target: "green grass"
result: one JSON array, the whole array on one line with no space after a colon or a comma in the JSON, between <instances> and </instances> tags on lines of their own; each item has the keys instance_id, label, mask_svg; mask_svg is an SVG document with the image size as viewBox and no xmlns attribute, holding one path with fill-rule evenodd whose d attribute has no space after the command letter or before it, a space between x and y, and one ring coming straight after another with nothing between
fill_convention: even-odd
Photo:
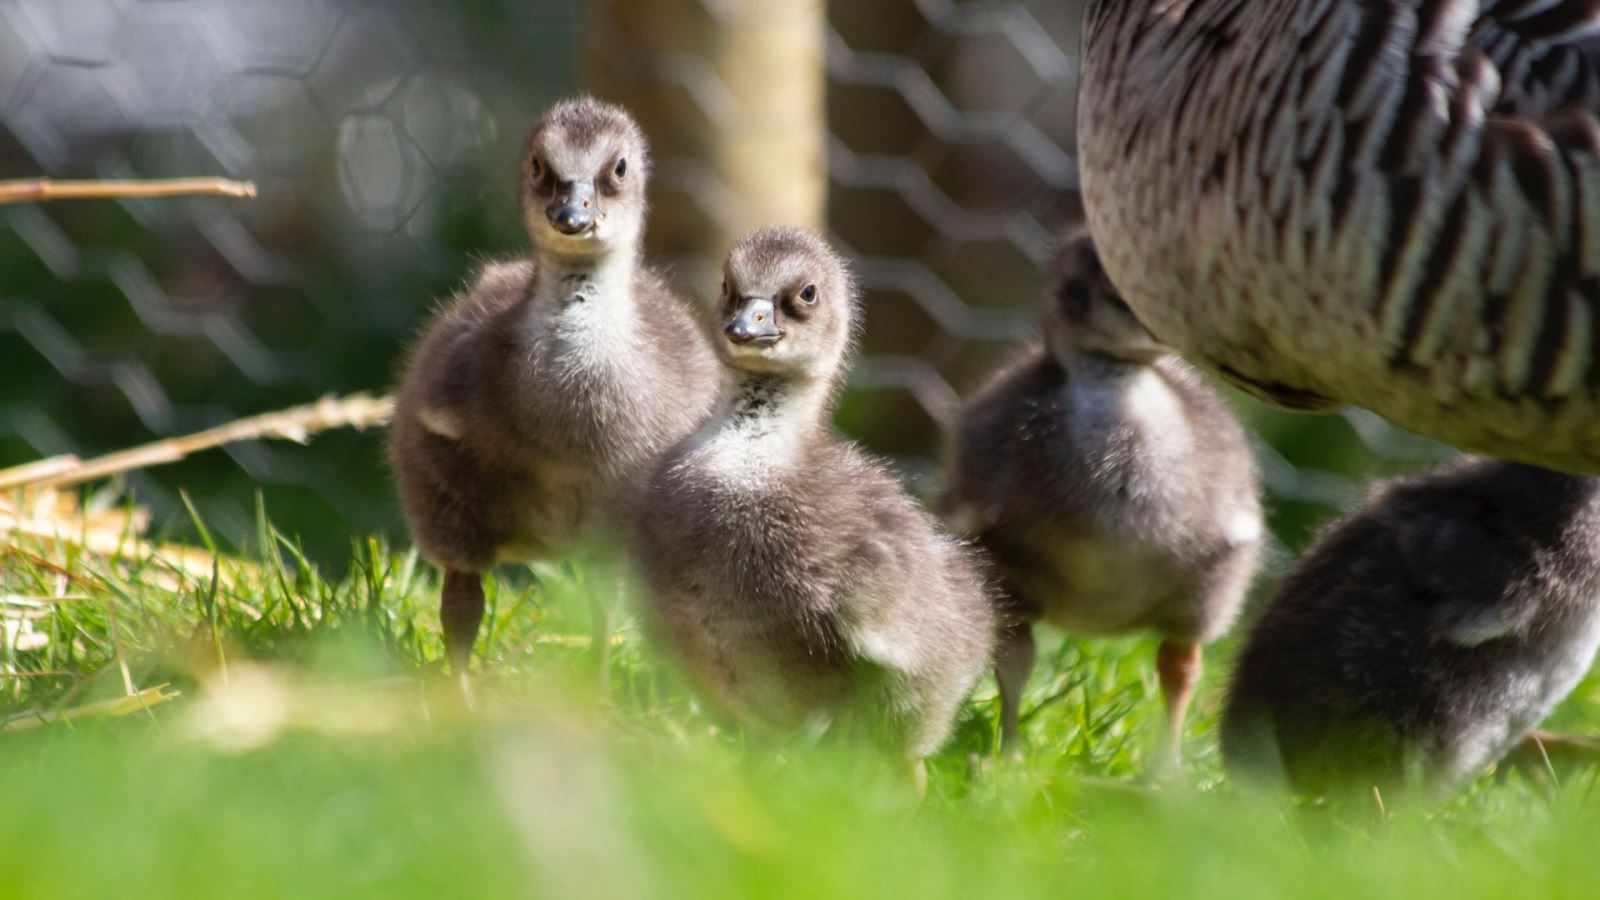
<instances>
[{"instance_id":1,"label":"green grass","mask_svg":"<svg viewBox=\"0 0 1600 900\"><path fill-rule=\"evenodd\" d=\"M1085 642L1049 636L1024 711L1029 750L1021 761L995 761L995 693L985 682L966 706L953 741L934 761L925 802L881 762L825 741L754 741L706 716L620 614L604 663L588 644L594 610L614 601L620 577L614 567L543 566L499 580L484 641L480 709L461 712L437 671L436 582L428 567L371 539L353 546L347 576L327 580L261 517L257 554L244 565L224 561L214 578L177 577L158 557L95 558L43 543L0 562L0 595L76 595L31 624L50 641L36 650L0 649L7 673L57 673L0 679L0 714L15 724L124 694L123 663L137 688L168 684L183 696L125 716L91 716L0 734L0 896L420 896L878 897L883 896L1591 896L1595 882L1600 803L1588 772L1554 791L1487 777L1442 810L1396 809L1386 821L1235 793L1222 776L1213 733L1229 647L1212 652L1180 775L1157 790L1137 783L1159 716L1150 640ZM1558 713L1556 725L1581 729L1600 718L1600 690L1590 682Z\"/></svg>"}]
</instances>

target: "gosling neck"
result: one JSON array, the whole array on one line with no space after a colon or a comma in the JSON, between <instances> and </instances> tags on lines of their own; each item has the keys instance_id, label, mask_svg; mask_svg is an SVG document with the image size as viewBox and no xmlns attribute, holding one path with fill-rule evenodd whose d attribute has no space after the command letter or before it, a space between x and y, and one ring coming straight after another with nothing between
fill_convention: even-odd
<instances>
[{"instance_id":1,"label":"gosling neck","mask_svg":"<svg viewBox=\"0 0 1600 900\"><path fill-rule=\"evenodd\" d=\"M1095 382L1127 380L1149 370L1157 357L1125 357L1083 348L1052 348L1050 355L1053 360L1067 375L1069 382Z\"/></svg>"},{"instance_id":2,"label":"gosling neck","mask_svg":"<svg viewBox=\"0 0 1600 900\"><path fill-rule=\"evenodd\" d=\"M796 439L824 430L831 411L831 385L825 380L730 369L725 369L718 415L721 427L735 429L755 437L785 437Z\"/></svg>"},{"instance_id":3,"label":"gosling neck","mask_svg":"<svg viewBox=\"0 0 1600 900\"><path fill-rule=\"evenodd\" d=\"M635 248L627 247L593 254L560 253L546 248L538 248L535 252L536 267L532 295L536 305L565 311L601 303L613 306L631 305L633 292L631 288L637 269L638 255Z\"/></svg>"}]
</instances>

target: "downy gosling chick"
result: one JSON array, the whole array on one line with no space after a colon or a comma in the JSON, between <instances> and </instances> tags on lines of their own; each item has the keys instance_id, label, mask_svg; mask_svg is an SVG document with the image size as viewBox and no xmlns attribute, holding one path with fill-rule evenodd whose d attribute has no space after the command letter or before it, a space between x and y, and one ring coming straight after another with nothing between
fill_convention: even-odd
<instances>
[{"instance_id":1,"label":"downy gosling chick","mask_svg":"<svg viewBox=\"0 0 1600 900\"><path fill-rule=\"evenodd\" d=\"M593 536L599 527L625 524L649 466L660 453L689 433L709 412L717 388L716 359L689 309L640 258L649 164L645 139L631 116L621 108L583 97L551 107L533 126L523 157L521 201L532 257L490 264L428 326L406 365L391 437L390 456L412 533L424 556L444 569L441 614L448 659L463 681L485 606L481 575L498 562L550 558Z\"/></svg>"},{"instance_id":2,"label":"downy gosling chick","mask_svg":"<svg viewBox=\"0 0 1600 900\"><path fill-rule=\"evenodd\" d=\"M945 534L881 463L831 433L829 424L858 313L856 288L841 259L822 239L795 229L759 230L740 240L729 253L720 301L710 315L724 372L720 404L705 425L663 457L646 490L636 530L636 554L654 598L649 614L691 679L714 704L746 723L779 730L845 715L867 716L872 734L915 763L945 742L962 699L990 663L995 618L975 553Z\"/></svg>"},{"instance_id":3,"label":"downy gosling chick","mask_svg":"<svg viewBox=\"0 0 1600 900\"><path fill-rule=\"evenodd\" d=\"M1019 704L1036 655L1032 623L1039 620L1082 635L1116 635L1149 630L1164 636L1156 659L1168 717L1159 764L1176 760L1186 711L1201 674L1201 647L1231 627L1256 570L1263 529L1254 459L1242 428L1222 399L1194 372L1154 339L1123 303L1101 267L1091 237L1082 231L1066 240L1051 262L1041 328L1044 340L991 380L964 408L954 432L951 473L939 507L954 527L976 537L994 560L1002 604L996 676L1001 695L1003 744L1017 752Z\"/></svg>"},{"instance_id":4,"label":"downy gosling chick","mask_svg":"<svg viewBox=\"0 0 1600 900\"><path fill-rule=\"evenodd\" d=\"M1600 478L1573 476L1500 461L1475 460L1380 485L1363 507L1325 531L1303 557L1251 630L1237 664L1222 726L1222 748L1229 773L1246 782L1286 781L1300 793L1354 796L1374 788L1442 795L1504 756L1524 739L1576 685L1600 647Z\"/></svg>"}]
</instances>

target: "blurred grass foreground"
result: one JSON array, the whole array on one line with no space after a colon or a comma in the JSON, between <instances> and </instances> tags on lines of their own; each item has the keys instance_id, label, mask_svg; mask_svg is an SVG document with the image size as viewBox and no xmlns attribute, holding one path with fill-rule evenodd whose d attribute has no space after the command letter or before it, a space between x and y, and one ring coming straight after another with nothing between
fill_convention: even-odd
<instances>
[{"instance_id":1,"label":"blurred grass foreground","mask_svg":"<svg viewBox=\"0 0 1600 900\"><path fill-rule=\"evenodd\" d=\"M541 106L575 89L580 56L649 114L658 161L651 249L687 292L712 290L726 234L743 227L725 162L699 139L737 134L738 104L769 94L748 67L713 65L728 48L754 48L817 126L797 157L815 181L796 201L851 254L872 311L839 426L926 487L940 433L957 399L1025 337L1052 235L1079 218L1072 156L1078 0L833 2L809 43L783 45L811 61L808 81L756 41L705 41L740 4L553 0L395 0L16 0L0 3L0 174L130 178L219 173L259 183L258 199L5 206L0 225L0 898L21 897L1152 897L1593 897L1600 874L1594 770L1561 779L1485 776L1445 807L1337 815L1320 805L1238 793L1222 776L1213 733L1232 646L1217 647L1188 729L1184 768L1158 786L1140 780L1161 710L1148 641L1046 637L1023 707L1023 757L998 759L994 685L979 685L919 799L901 774L818 735L759 741L709 716L644 643L628 611L627 571L616 561L521 568L495 580L479 645L479 707L468 714L441 678L435 573L387 537L399 524L373 431L326 436L312 449L255 440L188 457L207 437L303 437L300 419L252 415L333 393L384 391L400 346L478 258L523 247L513 188L522 129ZM1276 566L1369 478L1440 458L1440 450L1365 413L1293 418L1246 402L1269 494ZM1556 729L1600 722L1600 692L1592 678L1555 715ZM297 408L342 424L379 421L316 405Z\"/></svg>"},{"instance_id":2,"label":"blurred grass foreground","mask_svg":"<svg viewBox=\"0 0 1600 900\"><path fill-rule=\"evenodd\" d=\"M491 592L479 710L465 714L431 662L442 654L436 626L437 585L429 567L373 538L354 542L348 574L330 580L258 510L258 552L247 558L214 555L209 570L163 557L158 540L125 554L86 554L69 541L13 538L0 583L5 633L0 778L0 894L8 897L337 896L727 897L1040 896L1593 896L1600 820L1591 772L1560 787L1487 777L1442 811L1403 809L1353 820L1314 806L1239 795L1221 778L1213 736L1221 679L1209 679L1189 735L1183 772L1157 789L1137 780L1160 709L1142 641L1047 643L1024 710L1025 757L996 761L994 691L986 683L967 705L952 743L932 761L926 800L874 761L825 742L756 743L708 717L649 653L627 613L614 616L619 570L541 565ZM1592 683L1578 692L1557 720L1594 719ZM614 623L600 654L591 640L598 612ZM1227 647L1210 669L1226 672Z\"/></svg>"}]
</instances>

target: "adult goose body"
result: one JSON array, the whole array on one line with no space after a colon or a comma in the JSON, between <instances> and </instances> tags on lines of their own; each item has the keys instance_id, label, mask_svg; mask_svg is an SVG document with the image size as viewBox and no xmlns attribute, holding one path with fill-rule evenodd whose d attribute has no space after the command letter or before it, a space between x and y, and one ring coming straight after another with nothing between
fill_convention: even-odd
<instances>
[{"instance_id":1,"label":"adult goose body","mask_svg":"<svg viewBox=\"0 0 1600 900\"><path fill-rule=\"evenodd\" d=\"M1353 403L1458 447L1571 471L1600 471L1600 6L1569 0L1089 0L1078 119L1085 210L1108 272L1125 300L1159 339L1232 382L1281 405L1312 410Z\"/></svg>"}]
</instances>

